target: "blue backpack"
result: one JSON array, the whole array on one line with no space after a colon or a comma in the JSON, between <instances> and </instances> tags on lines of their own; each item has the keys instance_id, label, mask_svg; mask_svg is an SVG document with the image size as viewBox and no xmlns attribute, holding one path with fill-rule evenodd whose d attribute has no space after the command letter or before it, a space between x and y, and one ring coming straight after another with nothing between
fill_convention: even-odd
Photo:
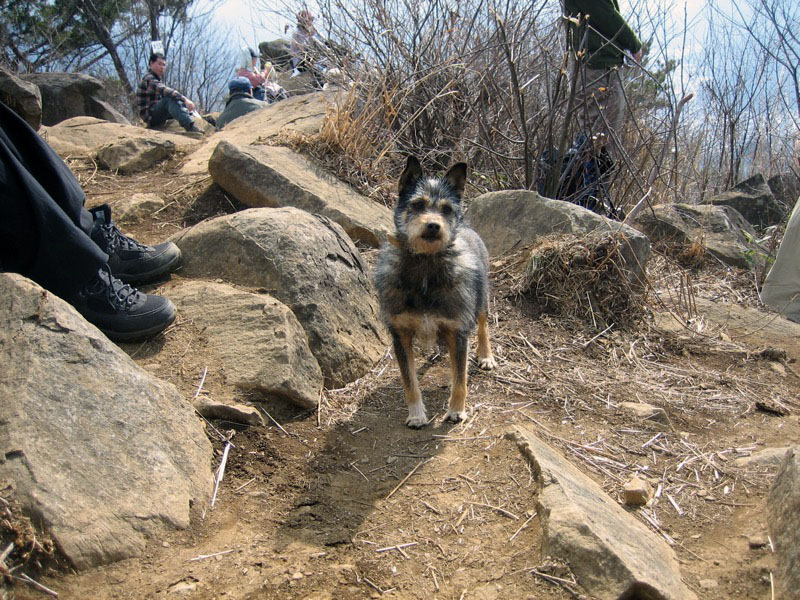
<instances>
[{"instance_id":1,"label":"blue backpack","mask_svg":"<svg viewBox=\"0 0 800 600\"><path fill-rule=\"evenodd\" d=\"M603 147L597 154L591 142L585 134L579 133L571 147L565 152L564 157L560 162L560 170L556 184L555 192L552 197L582 206L598 214L617 220L624 220L624 212L615 207L607 190L607 185L614 168L614 162ZM547 196L546 192L558 160L558 151L553 148L542 153L538 161L537 191L543 196Z\"/></svg>"}]
</instances>

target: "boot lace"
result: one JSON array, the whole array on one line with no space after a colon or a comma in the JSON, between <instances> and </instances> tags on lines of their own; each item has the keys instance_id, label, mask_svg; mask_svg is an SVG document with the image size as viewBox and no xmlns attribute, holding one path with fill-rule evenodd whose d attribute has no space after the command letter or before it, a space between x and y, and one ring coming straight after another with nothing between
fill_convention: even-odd
<instances>
[{"instance_id":1,"label":"boot lace","mask_svg":"<svg viewBox=\"0 0 800 600\"><path fill-rule=\"evenodd\" d=\"M126 236L118 229L114 223L101 225L101 231L106 244L108 253L115 253L118 249L122 250L145 251L148 247Z\"/></svg>"},{"instance_id":2,"label":"boot lace","mask_svg":"<svg viewBox=\"0 0 800 600\"><path fill-rule=\"evenodd\" d=\"M140 292L131 286L114 277L108 265L104 265L101 269L105 274L104 280L107 276L106 296L110 304L117 310L126 310L130 309L140 296Z\"/></svg>"}]
</instances>

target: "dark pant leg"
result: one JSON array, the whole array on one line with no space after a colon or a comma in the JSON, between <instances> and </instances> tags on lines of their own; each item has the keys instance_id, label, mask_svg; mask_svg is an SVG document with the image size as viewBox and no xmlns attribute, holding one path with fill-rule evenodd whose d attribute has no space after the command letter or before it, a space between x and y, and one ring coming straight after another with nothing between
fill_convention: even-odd
<instances>
[{"instance_id":1,"label":"dark pant leg","mask_svg":"<svg viewBox=\"0 0 800 600\"><path fill-rule=\"evenodd\" d=\"M191 116L183 103L171 97L162 97L156 104L151 107L150 112L151 117L150 126L154 127L158 127L162 125L170 118L176 119L184 129L190 130L194 124Z\"/></svg>"},{"instance_id":2,"label":"dark pant leg","mask_svg":"<svg viewBox=\"0 0 800 600\"><path fill-rule=\"evenodd\" d=\"M89 237L93 218L83 207L85 196L73 174L60 158L26 123L4 104L0 103L0 260L3 270L17 272L32 279L53 293L62 297L69 297L91 280L108 258Z\"/></svg>"}]
</instances>

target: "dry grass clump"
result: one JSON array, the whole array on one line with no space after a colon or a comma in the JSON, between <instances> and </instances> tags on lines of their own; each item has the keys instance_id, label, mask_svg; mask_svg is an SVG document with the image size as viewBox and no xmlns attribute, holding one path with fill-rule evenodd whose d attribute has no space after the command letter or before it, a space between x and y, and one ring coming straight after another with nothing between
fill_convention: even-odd
<instances>
[{"instance_id":1,"label":"dry grass clump","mask_svg":"<svg viewBox=\"0 0 800 600\"><path fill-rule=\"evenodd\" d=\"M305 135L294 132L280 139L278 143L284 144L303 154L310 157L325 169L351 185L362 194L386 206L393 207L396 179L390 175L393 164L388 157L394 146L378 115L372 110L360 109L361 103L352 89L348 92L340 94L328 108L320 132L313 135Z\"/></svg>"},{"instance_id":2,"label":"dry grass clump","mask_svg":"<svg viewBox=\"0 0 800 600\"><path fill-rule=\"evenodd\" d=\"M632 283L630 271L626 269L623 252L626 242L621 236L607 235L590 235L582 238L572 234L545 237L530 252L530 257L525 261L524 274L519 283L519 293L536 302L543 311L562 317L574 319L598 330L612 326L621 327L631 327L639 323L645 314L645 291Z\"/></svg>"}]
</instances>

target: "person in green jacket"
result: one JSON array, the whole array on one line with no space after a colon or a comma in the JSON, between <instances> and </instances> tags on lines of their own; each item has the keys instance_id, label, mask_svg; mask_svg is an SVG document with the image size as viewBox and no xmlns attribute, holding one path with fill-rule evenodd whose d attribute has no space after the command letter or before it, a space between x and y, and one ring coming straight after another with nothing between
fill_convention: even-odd
<instances>
[{"instance_id":1,"label":"person in green jacket","mask_svg":"<svg viewBox=\"0 0 800 600\"><path fill-rule=\"evenodd\" d=\"M625 102L620 70L627 53L637 63L641 62L643 45L619 12L618 0L564 0L564 10L568 21L567 38L575 57L579 62L576 101L577 118L583 133L593 140L595 149L606 148L613 158L621 149L621 137L625 116Z\"/></svg>"},{"instance_id":2,"label":"person in green jacket","mask_svg":"<svg viewBox=\"0 0 800 600\"><path fill-rule=\"evenodd\" d=\"M252 87L250 81L245 77L239 76L232 79L229 83L229 98L224 109L216 120L216 125L217 129L222 129L226 124L235 119L255 110L261 109L267 106L267 102L255 99L252 95Z\"/></svg>"}]
</instances>

